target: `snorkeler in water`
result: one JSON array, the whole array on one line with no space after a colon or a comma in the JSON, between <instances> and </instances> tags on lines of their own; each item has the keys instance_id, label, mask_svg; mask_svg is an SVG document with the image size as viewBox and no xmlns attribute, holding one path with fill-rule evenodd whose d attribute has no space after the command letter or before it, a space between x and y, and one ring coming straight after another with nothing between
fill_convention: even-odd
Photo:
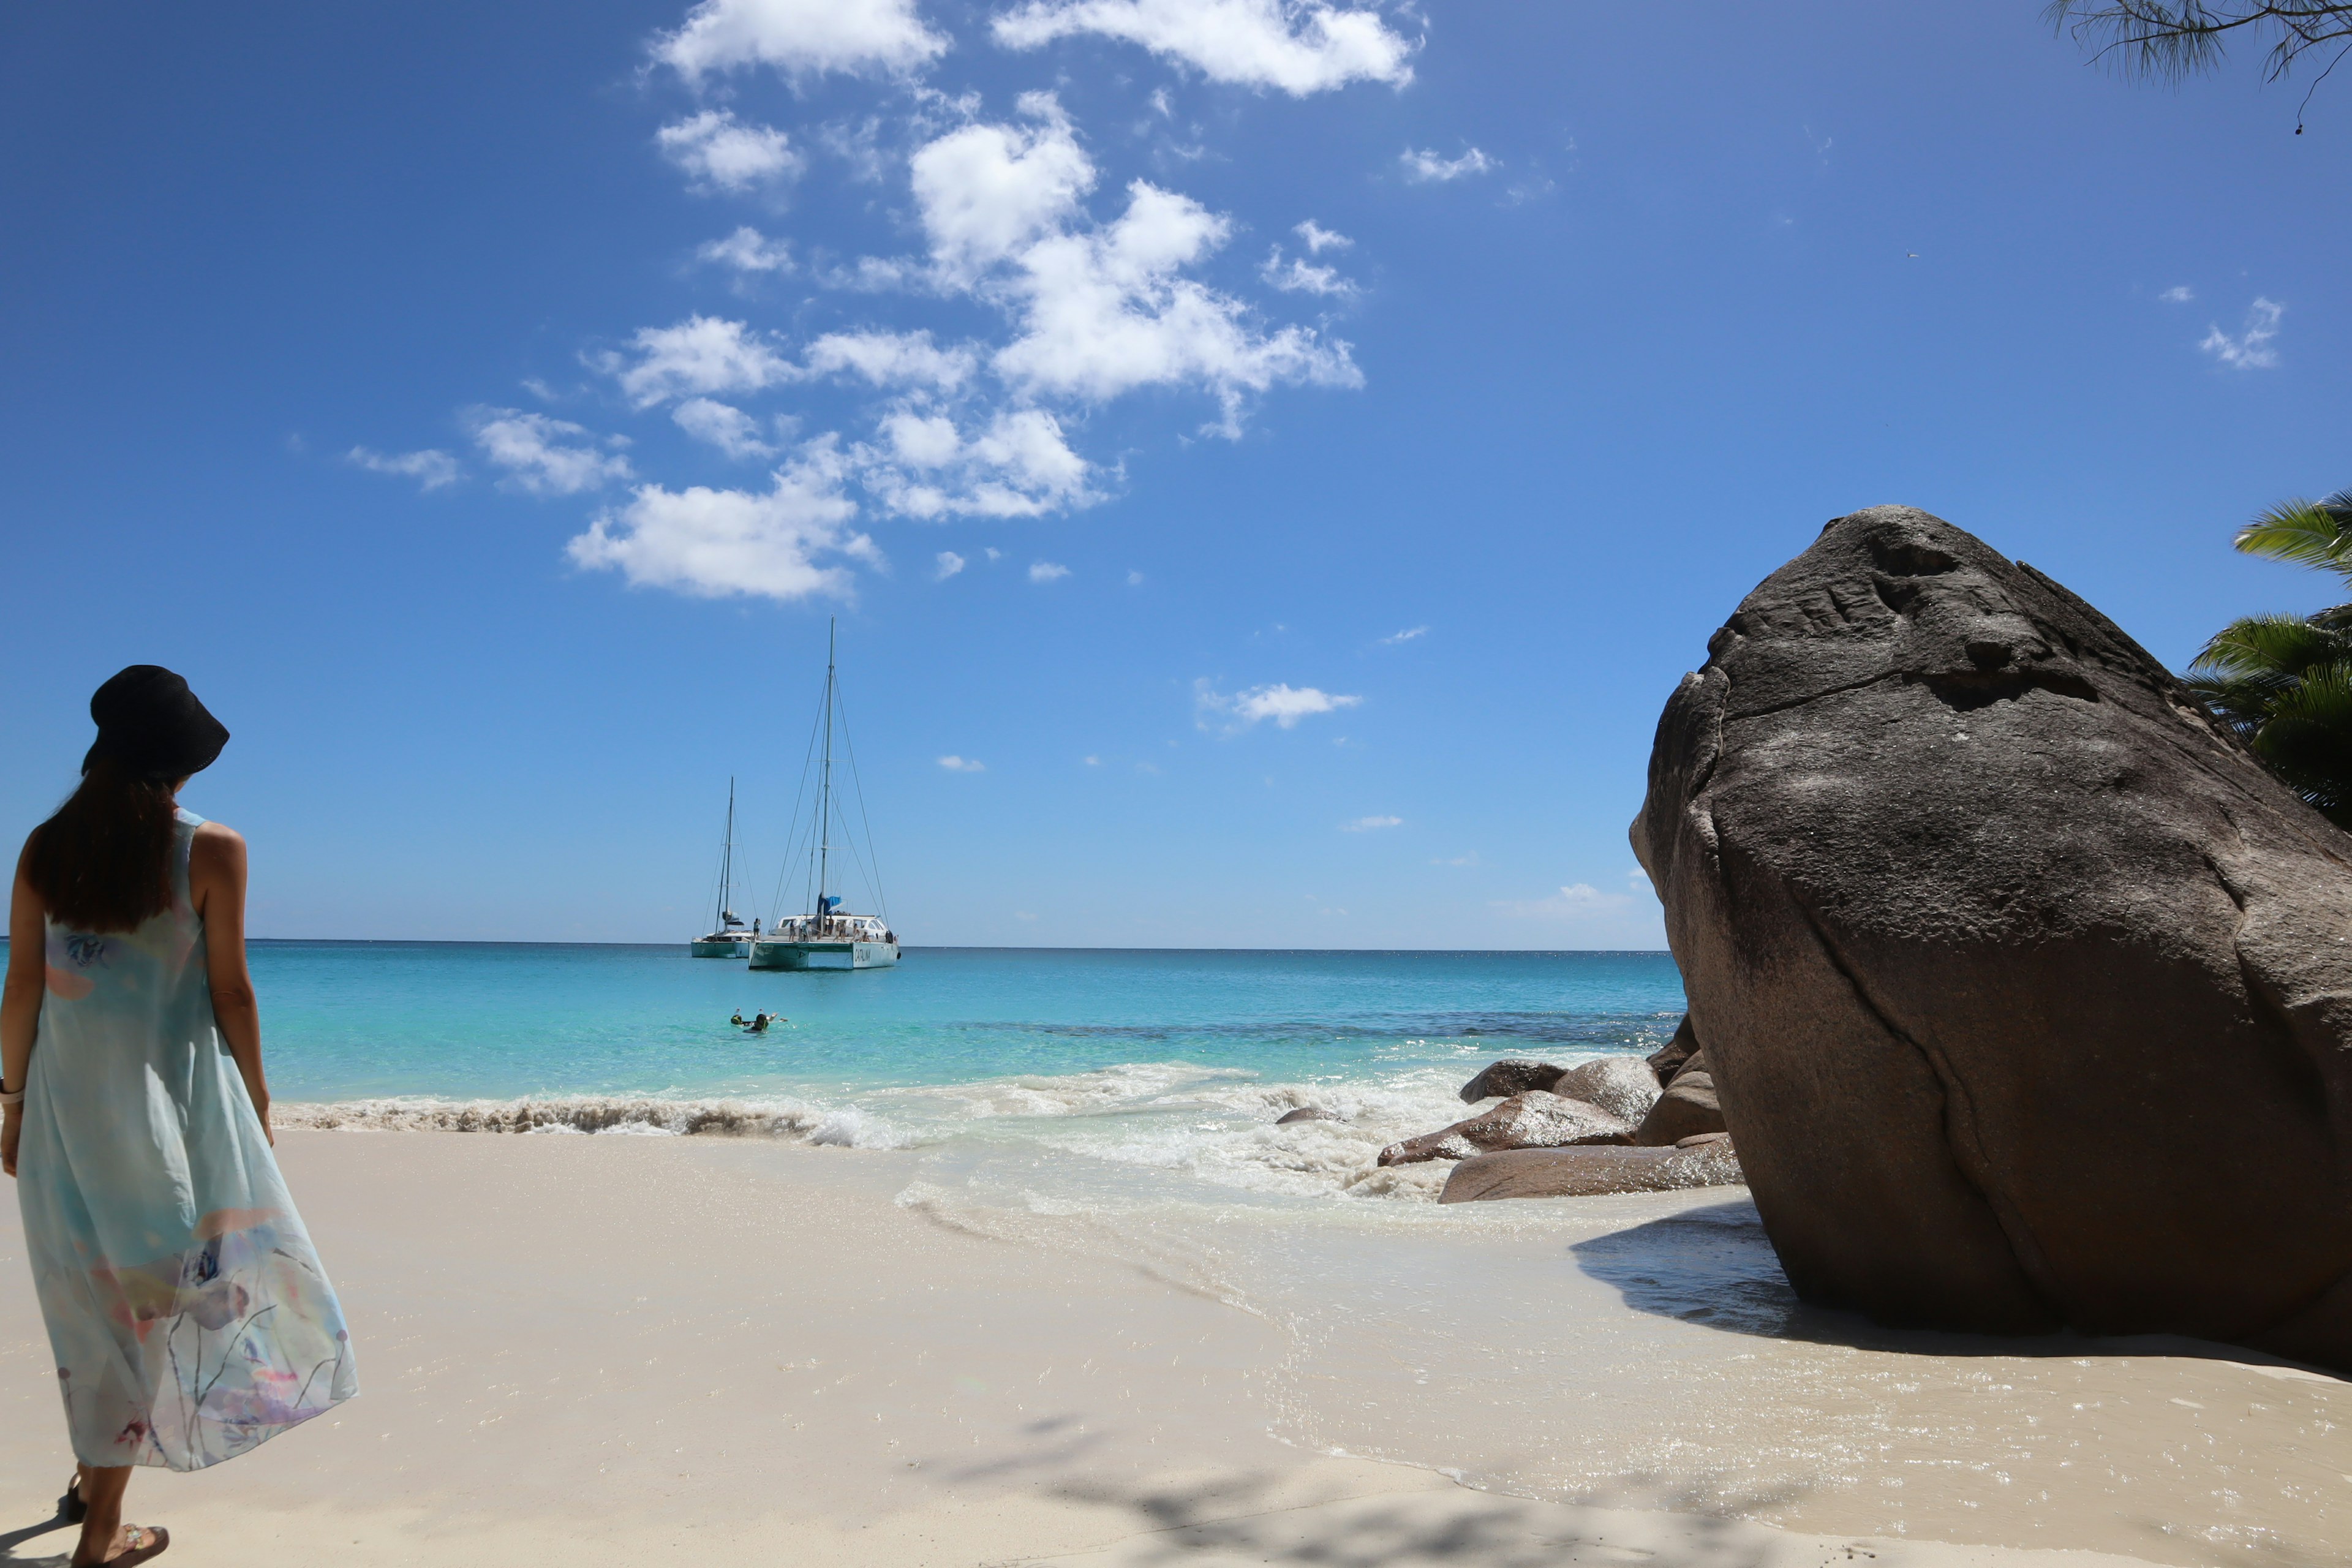
<instances>
[{"instance_id":1,"label":"snorkeler in water","mask_svg":"<svg viewBox=\"0 0 2352 1568\"><path fill-rule=\"evenodd\" d=\"M738 1009L730 1019L730 1024L735 1026L741 1027L747 1026L747 1021Z\"/></svg>"}]
</instances>

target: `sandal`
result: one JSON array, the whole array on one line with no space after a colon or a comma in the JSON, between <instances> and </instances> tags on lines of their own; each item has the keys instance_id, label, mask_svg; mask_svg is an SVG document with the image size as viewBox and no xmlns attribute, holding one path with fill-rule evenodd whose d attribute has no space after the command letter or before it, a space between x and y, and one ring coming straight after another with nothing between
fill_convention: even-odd
<instances>
[{"instance_id":1,"label":"sandal","mask_svg":"<svg viewBox=\"0 0 2352 1568\"><path fill-rule=\"evenodd\" d=\"M102 1560L107 1568L131 1568L160 1555L168 1548L169 1532L158 1527L123 1525L119 1535L121 1549L113 1555Z\"/></svg>"},{"instance_id":2,"label":"sandal","mask_svg":"<svg viewBox=\"0 0 2352 1568\"><path fill-rule=\"evenodd\" d=\"M58 1517L68 1524L80 1524L86 1517L89 1506L79 1491L80 1477L79 1471L70 1480L68 1488L58 1502Z\"/></svg>"}]
</instances>

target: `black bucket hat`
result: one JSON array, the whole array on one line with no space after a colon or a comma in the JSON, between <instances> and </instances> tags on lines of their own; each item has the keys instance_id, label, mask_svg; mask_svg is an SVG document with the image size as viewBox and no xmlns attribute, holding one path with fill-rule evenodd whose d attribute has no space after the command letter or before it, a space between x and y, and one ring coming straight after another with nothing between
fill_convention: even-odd
<instances>
[{"instance_id":1,"label":"black bucket hat","mask_svg":"<svg viewBox=\"0 0 2352 1568\"><path fill-rule=\"evenodd\" d=\"M99 688L89 705L100 734L81 764L85 774L100 758L110 758L135 775L153 781L177 781L210 766L229 739L229 731L198 700L183 677L158 665L133 665L120 671Z\"/></svg>"}]
</instances>

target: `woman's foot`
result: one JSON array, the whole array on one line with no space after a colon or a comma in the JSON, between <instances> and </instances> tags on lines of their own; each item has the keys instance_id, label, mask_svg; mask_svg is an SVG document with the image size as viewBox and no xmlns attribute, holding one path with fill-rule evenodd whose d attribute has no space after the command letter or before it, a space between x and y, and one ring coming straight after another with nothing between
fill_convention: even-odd
<instances>
[{"instance_id":1,"label":"woman's foot","mask_svg":"<svg viewBox=\"0 0 2352 1568\"><path fill-rule=\"evenodd\" d=\"M124 1525L118 1530L106 1555L102 1557L85 1558L78 1554L71 1560L73 1568L93 1568L101 1563L125 1568L149 1561L163 1552L169 1545L168 1532L161 1528Z\"/></svg>"}]
</instances>

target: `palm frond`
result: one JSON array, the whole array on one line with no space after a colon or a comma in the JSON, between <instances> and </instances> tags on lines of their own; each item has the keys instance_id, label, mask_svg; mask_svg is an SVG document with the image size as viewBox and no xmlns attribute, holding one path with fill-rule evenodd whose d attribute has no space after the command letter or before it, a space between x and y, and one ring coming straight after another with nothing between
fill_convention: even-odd
<instances>
[{"instance_id":1,"label":"palm frond","mask_svg":"<svg viewBox=\"0 0 2352 1568\"><path fill-rule=\"evenodd\" d=\"M2289 563L2332 571L2352 581L2352 505L2347 492L2340 491L2319 502L2295 498L2263 511L2238 531L2232 544L2241 552Z\"/></svg>"},{"instance_id":2,"label":"palm frond","mask_svg":"<svg viewBox=\"0 0 2352 1568\"><path fill-rule=\"evenodd\" d=\"M2310 671L2277 700L2270 715L2252 739L2253 749L2278 776L2341 826L2352 826L2352 662L2340 662Z\"/></svg>"},{"instance_id":3,"label":"palm frond","mask_svg":"<svg viewBox=\"0 0 2352 1568\"><path fill-rule=\"evenodd\" d=\"M2192 675L2227 679L2299 679L2306 670L2352 657L2352 637L2314 623L2311 619L2283 615L2243 617L2227 626L2208 643L2189 668Z\"/></svg>"}]
</instances>

